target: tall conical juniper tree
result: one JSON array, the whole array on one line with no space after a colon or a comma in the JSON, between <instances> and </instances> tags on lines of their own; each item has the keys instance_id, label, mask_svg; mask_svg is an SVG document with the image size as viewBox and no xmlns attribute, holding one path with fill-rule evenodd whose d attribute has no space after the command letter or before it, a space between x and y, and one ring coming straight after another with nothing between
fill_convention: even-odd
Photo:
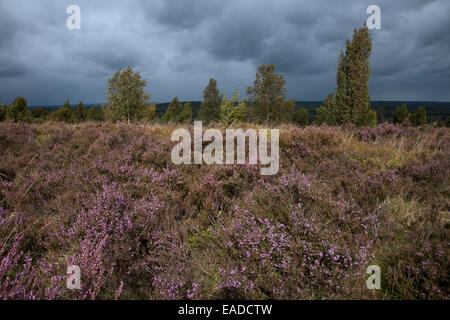
<instances>
[{"instance_id":1,"label":"tall conical juniper tree","mask_svg":"<svg viewBox=\"0 0 450 320\"><path fill-rule=\"evenodd\" d=\"M317 109L316 124L319 125L325 123L329 125L336 125L336 101L333 93L330 93L321 106Z\"/></svg>"},{"instance_id":2,"label":"tall conical juniper tree","mask_svg":"<svg viewBox=\"0 0 450 320\"><path fill-rule=\"evenodd\" d=\"M335 116L337 124L342 124L351 122L350 111L350 102L348 88L348 83L346 71L346 57L343 51L341 51L338 61L337 79L336 98ZM347 38L347 49L350 45L350 42Z\"/></svg>"},{"instance_id":3,"label":"tall conical juniper tree","mask_svg":"<svg viewBox=\"0 0 450 320\"><path fill-rule=\"evenodd\" d=\"M407 105L405 104L400 105L402 106L397 107L394 113L393 114L393 123L396 124L401 124L407 120L409 117L410 119L410 114L407 108Z\"/></svg>"},{"instance_id":4,"label":"tall conical juniper tree","mask_svg":"<svg viewBox=\"0 0 450 320\"><path fill-rule=\"evenodd\" d=\"M87 111L84 109L83 102L80 102L79 104L75 106L73 111L72 114L73 121L76 123L82 122L86 120Z\"/></svg>"},{"instance_id":5,"label":"tall conical juniper tree","mask_svg":"<svg viewBox=\"0 0 450 320\"><path fill-rule=\"evenodd\" d=\"M347 38L345 54L341 51L338 61L336 99L336 119L338 124L353 123L359 125L373 125L373 113L370 109L369 82L370 72L370 64L369 60L372 49L372 39L367 26L354 30L352 41Z\"/></svg>"},{"instance_id":6,"label":"tall conical juniper tree","mask_svg":"<svg viewBox=\"0 0 450 320\"><path fill-rule=\"evenodd\" d=\"M418 126L426 124L427 120L427 117L425 109L424 110L423 106L419 106L416 115L416 121L415 125L419 125Z\"/></svg>"},{"instance_id":7,"label":"tall conical juniper tree","mask_svg":"<svg viewBox=\"0 0 450 320\"><path fill-rule=\"evenodd\" d=\"M177 122L182 123L190 123L192 122L193 114L192 108L190 102L186 102L183 107L183 108L180 113L177 117Z\"/></svg>"},{"instance_id":8,"label":"tall conical juniper tree","mask_svg":"<svg viewBox=\"0 0 450 320\"><path fill-rule=\"evenodd\" d=\"M211 77L207 86L204 91L203 97L203 101L199 110L198 119L205 122L209 122L216 121L220 119L221 106L223 98L219 91L217 87L217 81Z\"/></svg>"},{"instance_id":9,"label":"tall conical juniper tree","mask_svg":"<svg viewBox=\"0 0 450 320\"><path fill-rule=\"evenodd\" d=\"M177 122L178 117L182 111L182 106L178 99L178 97L175 97L168 106L167 110L163 116L162 120L166 122Z\"/></svg>"}]
</instances>

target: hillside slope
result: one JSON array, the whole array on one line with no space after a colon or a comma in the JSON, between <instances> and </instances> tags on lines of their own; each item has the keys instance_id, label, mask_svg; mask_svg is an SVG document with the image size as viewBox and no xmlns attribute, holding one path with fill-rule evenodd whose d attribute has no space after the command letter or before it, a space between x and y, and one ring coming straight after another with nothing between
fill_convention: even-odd
<instances>
[{"instance_id":1,"label":"hillside slope","mask_svg":"<svg viewBox=\"0 0 450 320\"><path fill-rule=\"evenodd\" d=\"M114 298L177 299L219 298L264 299L389 299L394 298L449 299L448 229L449 225L450 129L425 127L413 128L382 125L375 129L346 129L330 127L282 127L280 139L280 172L277 176L262 177L257 166L249 165L224 166L218 165L173 165L169 157L174 143L170 142L171 126L129 126L125 124L17 124L6 122L0 125L0 298L18 299L51 298L108 299ZM78 265L82 271L82 291L70 291L65 288L66 265ZM369 265L380 265L382 272L382 290L373 292L366 288L366 270Z\"/></svg>"}]
</instances>

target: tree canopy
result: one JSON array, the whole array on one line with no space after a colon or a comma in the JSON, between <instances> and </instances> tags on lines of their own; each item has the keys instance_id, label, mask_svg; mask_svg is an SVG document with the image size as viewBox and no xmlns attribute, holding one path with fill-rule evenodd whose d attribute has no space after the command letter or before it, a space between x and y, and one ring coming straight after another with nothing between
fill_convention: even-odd
<instances>
[{"instance_id":1,"label":"tree canopy","mask_svg":"<svg viewBox=\"0 0 450 320\"><path fill-rule=\"evenodd\" d=\"M408 113L407 105L405 104L400 105L402 106L397 107L393 115L393 123L396 124L400 124L406 121L410 116L409 111Z\"/></svg>"},{"instance_id":2,"label":"tree canopy","mask_svg":"<svg viewBox=\"0 0 450 320\"><path fill-rule=\"evenodd\" d=\"M24 97L18 97L14 100L13 104L9 106L6 110L6 119L9 120L16 121L14 122L21 121L27 121L29 117L28 107L28 103Z\"/></svg>"},{"instance_id":3,"label":"tree canopy","mask_svg":"<svg viewBox=\"0 0 450 320\"><path fill-rule=\"evenodd\" d=\"M295 104L295 101L286 101L287 88L285 88L286 82L282 74L275 72L275 64L267 65L264 64L258 67L258 68L253 86L247 88L247 93L250 97L249 101L250 115L251 119L258 122L287 122L291 121Z\"/></svg>"},{"instance_id":4,"label":"tree canopy","mask_svg":"<svg viewBox=\"0 0 450 320\"><path fill-rule=\"evenodd\" d=\"M323 103L317 110L317 114L315 122L318 125L325 123L329 125L336 125L336 101L333 93L330 93Z\"/></svg>"},{"instance_id":5,"label":"tree canopy","mask_svg":"<svg viewBox=\"0 0 450 320\"><path fill-rule=\"evenodd\" d=\"M168 107L165 113L161 119L165 122L176 122L178 121L178 117L182 111L182 106L178 99L178 97L175 97L168 106Z\"/></svg>"},{"instance_id":6,"label":"tree canopy","mask_svg":"<svg viewBox=\"0 0 450 320\"><path fill-rule=\"evenodd\" d=\"M147 81L141 78L141 76L138 72L134 72L131 67L128 67L124 70L119 69L108 81L107 101L108 100L107 108L105 109L108 120L116 121L122 118L126 118L129 124L132 119L136 119L141 111L146 105L149 98L150 98L150 94L146 93L144 89L147 85Z\"/></svg>"},{"instance_id":7,"label":"tree canopy","mask_svg":"<svg viewBox=\"0 0 450 320\"><path fill-rule=\"evenodd\" d=\"M220 120L226 125L236 122L242 121L245 119L247 111L247 104L245 99L239 102L239 90L236 90L230 100L225 96L222 103L221 108Z\"/></svg>"},{"instance_id":8,"label":"tree canopy","mask_svg":"<svg viewBox=\"0 0 450 320\"><path fill-rule=\"evenodd\" d=\"M72 119L72 113L71 106L69 100L66 100L66 101L63 106L62 106L56 111L52 113L51 114L51 119L55 121L64 122L70 122Z\"/></svg>"},{"instance_id":9,"label":"tree canopy","mask_svg":"<svg viewBox=\"0 0 450 320\"><path fill-rule=\"evenodd\" d=\"M80 102L79 104L75 106L72 114L72 118L75 123L77 123L82 122L86 120L87 112L84 107L83 104L83 102Z\"/></svg>"},{"instance_id":10,"label":"tree canopy","mask_svg":"<svg viewBox=\"0 0 450 320\"><path fill-rule=\"evenodd\" d=\"M223 98L217 86L217 81L211 77L207 86L204 90L203 95L203 101L201 105L198 117L200 121L201 120L205 122L212 122L220 119L221 106Z\"/></svg>"},{"instance_id":11,"label":"tree canopy","mask_svg":"<svg viewBox=\"0 0 450 320\"><path fill-rule=\"evenodd\" d=\"M183 107L180 113L177 117L177 122L184 123L191 123L193 118L193 113L192 109L191 104L190 102L186 102Z\"/></svg>"},{"instance_id":12,"label":"tree canopy","mask_svg":"<svg viewBox=\"0 0 450 320\"><path fill-rule=\"evenodd\" d=\"M372 49L372 38L366 25L359 29L355 29L352 40L347 39L345 53L341 51L338 61L338 66L336 79L337 83L336 94L336 105L335 114L337 124L353 123L359 125L373 125L373 121L374 115L376 123L376 115L370 109L369 80L370 74L370 64L369 60Z\"/></svg>"}]
</instances>

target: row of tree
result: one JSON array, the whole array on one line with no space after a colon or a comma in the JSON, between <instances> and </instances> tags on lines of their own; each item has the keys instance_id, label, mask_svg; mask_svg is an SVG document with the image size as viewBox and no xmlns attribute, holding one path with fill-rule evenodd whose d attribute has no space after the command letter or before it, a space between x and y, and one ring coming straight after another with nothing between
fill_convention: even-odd
<instances>
[{"instance_id":1,"label":"row of tree","mask_svg":"<svg viewBox=\"0 0 450 320\"><path fill-rule=\"evenodd\" d=\"M259 65L253 85L246 88L247 98L240 100L239 89L229 98L219 92L216 79L211 78L203 93L203 100L197 118L205 122L222 122L228 124L239 121L262 123L266 122L277 123L295 122L300 125L306 125L312 122L306 108L294 112L295 101L286 99L287 89L285 80L282 74L275 71L275 65ZM19 96L10 107L0 107L0 120L7 119L18 121L41 119L70 122L97 121L105 120L110 121L125 120L129 123L133 121L151 121L156 119L156 105L148 102L151 95L144 90L148 82L128 66L125 70L119 69L108 81L107 104L100 108L96 106L86 110L81 102L72 109L68 101L56 111L50 113L44 108L38 108L28 111L26 100ZM367 26L354 30L352 40L347 39L345 52L341 51L338 61L335 93L330 93L318 110L314 122L316 124L340 125L353 124L360 126L377 126L377 113L370 108L369 86L370 68L369 60L372 49L372 39ZM176 96L159 121L166 122L189 123L193 121L193 111L190 103L181 104ZM407 119L415 125L426 124L426 111L421 107L416 114L410 114L404 104L394 114L394 123L403 123Z\"/></svg>"},{"instance_id":2,"label":"row of tree","mask_svg":"<svg viewBox=\"0 0 450 320\"><path fill-rule=\"evenodd\" d=\"M221 121L228 124L237 121L282 123L292 121L304 125L309 123L308 110L300 110L294 113L295 101L286 99L287 90L285 80L282 74L275 71L275 65L262 65L258 68L253 86L247 87L246 91L248 98L239 101L239 94L237 90L230 99L220 93L215 79L211 79L203 93L203 100L197 118L205 122ZM352 123L361 126L376 126L377 119L376 112L370 109L369 83L370 69L369 59L372 49L372 38L366 26L354 31L352 40L347 39L345 52L341 51L338 61L336 94L330 93L324 103L317 111L316 124L326 123L330 125L340 125ZM108 82L107 105L105 109L105 117L109 120L126 119L130 122L139 117L150 96L144 89L148 83L129 67L115 73ZM169 105L166 112L162 117L162 121L169 122L192 122L192 108L188 102L183 107L176 96Z\"/></svg>"},{"instance_id":3,"label":"row of tree","mask_svg":"<svg viewBox=\"0 0 450 320\"><path fill-rule=\"evenodd\" d=\"M397 107L393 115L393 123L396 124L404 124L409 122L413 125L418 126L423 125L427 123L427 117L425 109L421 106L419 106L417 112L415 113L409 113L406 104L402 104L401 106Z\"/></svg>"},{"instance_id":4,"label":"row of tree","mask_svg":"<svg viewBox=\"0 0 450 320\"><path fill-rule=\"evenodd\" d=\"M35 122L52 121L72 123L79 123L87 121L98 121L120 119L119 115L108 113L112 110L104 106L100 107L96 106L86 108L81 101L72 109L68 100L58 109L52 112L43 107L34 108L30 110L24 97L17 97L11 106L0 105L0 121L9 120L14 121ZM204 93L206 97L202 105L198 119L207 122L220 121L226 125L239 121L248 121L247 99L239 100L240 96L237 90L229 100L226 96L218 95L218 91L215 85L216 81L212 78ZM303 127L309 124L321 125L323 123L330 123L328 110L335 108L334 94L330 94L321 107L317 109L317 115L313 118L309 113L308 109L300 109L293 113L291 121ZM190 102L180 103L176 96L169 105L165 114L158 121L165 122L192 123L193 119L193 113ZM397 107L393 115L393 123L419 126L427 123L427 114L423 106L419 106L416 113L410 113L405 103L401 106ZM156 113L156 105L152 103L145 106L132 119L147 122L157 120ZM211 99L207 97L212 93L212 97L220 97L219 103L211 105ZM443 125L450 126L450 116ZM108 115L105 119L105 110ZM210 112L215 109L215 113ZM333 120L332 124L337 124Z\"/></svg>"},{"instance_id":5,"label":"row of tree","mask_svg":"<svg viewBox=\"0 0 450 320\"><path fill-rule=\"evenodd\" d=\"M208 123L221 121L229 124L236 121L271 122L288 122L293 121L295 101L286 101L286 94L285 81L282 74L275 72L275 65L263 65L258 68L254 85L247 88L248 99L239 100L240 96L238 89L230 99L219 92L216 80L211 78L203 93L203 99L198 115L198 119ZM107 104L104 108L105 118L112 121L125 119L129 122L143 119L143 111L151 109L151 116L143 120L155 119L153 104L146 103L151 96L144 89L147 83L138 72L134 72L131 67L115 72L112 78L108 80ZM190 123L193 119L193 112L189 101L183 105L179 102L178 97L174 97L160 121L167 122Z\"/></svg>"},{"instance_id":6,"label":"row of tree","mask_svg":"<svg viewBox=\"0 0 450 320\"><path fill-rule=\"evenodd\" d=\"M34 108L30 110L27 102L24 97L17 97L10 106L0 105L0 121L8 120L18 122L18 121L31 122L56 121L60 122L77 123L88 121L101 121L105 119L102 111L97 105L86 109L81 102L72 109L68 100L58 109L54 111L50 111L43 107Z\"/></svg>"}]
</instances>

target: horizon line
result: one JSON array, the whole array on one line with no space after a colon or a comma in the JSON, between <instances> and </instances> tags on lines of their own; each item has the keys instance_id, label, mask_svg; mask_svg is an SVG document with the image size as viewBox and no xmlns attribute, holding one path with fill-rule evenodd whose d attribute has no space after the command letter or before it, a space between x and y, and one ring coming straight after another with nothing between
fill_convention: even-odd
<instances>
[{"instance_id":1,"label":"horizon line","mask_svg":"<svg viewBox=\"0 0 450 320\"><path fill-rule=\"evenodd\" d=\"M370 102L390 102L401 103L416 102L439 103L450 103L450 101L440 100L370 100ZM64 102L60 104L30 104L29 107L46 107L63 106ZM70 105L76 105L81 102L85 105L90 105L94 106L96 105L101 106L106 104L106 102L98 103L87 103L80 101L72 104L69 100ZM295 100L296 102L311 103L323 103L323 100ZM146 104L150 104L155 103L156 105L165 104L170 104L171 101L166 101L164 102L150 102ZM202 102L202 100L179 100L180 103L193 102ZM294 100L293 98L289 100Z\"/></svg>"}]
</instances>

